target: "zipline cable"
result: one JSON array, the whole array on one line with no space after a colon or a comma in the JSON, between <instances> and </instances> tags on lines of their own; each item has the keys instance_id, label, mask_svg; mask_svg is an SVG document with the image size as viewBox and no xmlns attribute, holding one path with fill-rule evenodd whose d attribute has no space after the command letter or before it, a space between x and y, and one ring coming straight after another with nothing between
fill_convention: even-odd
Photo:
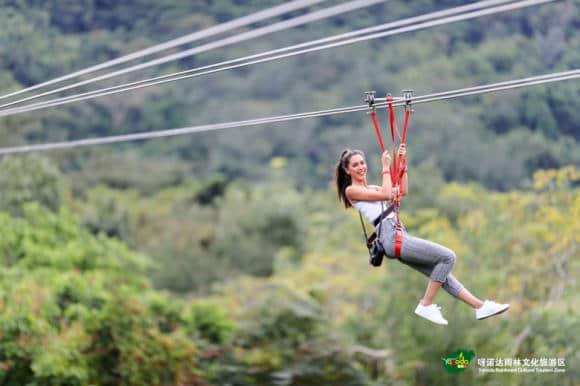
<instances>
[{"instance_id":1,"label":"zipline cable","mask_svg":"<svg viewBox=\"0 0 580 386\"><path fill-rule=\"evenodd\" d=\"M349 33L350 34L358 34L366 32L371 29L388 29L400 25L412 24L413 25L392 29L387 31L349 39L334 43L327 44L251 61L244 63L193 73L194 72L221 65L260 56L264 56L272 53L313 44L323 41L338 39L348 34L340 35L284 48L212 65L197 68L173 74L93 91L10 109L0 110L0 117L52 107L143 88L214 73L303 54L346 45L368 40L409 32L441 25L521 8L551 2L556 0L526 0L513 3L470 12L455 16L449 16L441 18L441 15L460 13L475 7L483 7L495 4L510 2L495 0L480 2L465 6L423 15ZM413 24L419 20L431 20L432 18L437 20Z\"/></svg>"},{"instance_id":2,"label":"zipline cable","mask_svg":"<svg viewBox=\"0 0 580 386\"><path fill-rule=\"evenodd\" d=\"M75 95L55 99L34 104L30 104L21 108L42 106L47 105L46 107L54 106L60 104L65 101L76 101L90 99L89 96L98 97L141 88L136 86L146 87L188 78L190 78L183 75L191 74L202 71L242 62L263 57L340 40L354 37L365 34L394 28L443 17L505 3L513 2L515 0L488 0L440 11L434 12L420 16L405 19L359 30L286 47L240 58L221 62L192 69L134 82L119 85L87 92ZM209 71L203 73L189 76L192 77L214 73ZM223 71L232 68L238 68L237 67L226 67L213 72ZM259 61L242 64L244 66L259 63ZM273 60L272 58L266 61ZM159 81L167 80L163 82Z\"/></svg>"},{"instance_id":3,"label":"zipline cable","mask_svg":"<svg viewBox=\"0 0 580 386\"><path fill-rule=\"evenodd\" d=\"M309 118L341 114L368 110L369 105L359 105L318 111L232 122L221 123L174 129L129 134L50 143L0 148L0 155L74 148L95 145L99 145L158 138L240 127L250 126ZM580 68L569 71L556 73L497 83L430 94L412 98L412 104L425 103L456 98L461 96L474 95L517 88L580 78ZM393 106L404 106L406 102L403 98L394 98ZM377 108L387 108L387 102L380 101L373 106Z\"/></svg>"},{"instance_id":4,"label":"zipline cable","mask_svg":"<svg viewBox=\"0 0 580 386\"><path fill-rule=\"evenodd\" d=\"M94 72L147 56L182 45L190 43L252 24L320 3L327 0L296 0L223 23L159 44L150 47L139 51L80 70L8 94L0 96L0 100L4 99L51 85L67 80Z\"/></svg>"},{"instance_id":5,"label":"zipline cable","mask_svg":"<svg viewBox=\"0 0 580 386\"><path fill-rule=\"evenodd\" d=\"M150 139L188 134L219 130L223 129L256 125L288 121L299 119L339 114L366 110L369 107L365 106L356 106L311 112L265 118L205 125L183 128L130 134L86 139L44 144L29 145L5 148L0 148L0 155L38 151L43 151L59 149L74 148L84 146L109 144L123 142Z\"/></svg>"},{"instance_id":6,"label":"zipline cable","mask_svg":"<svg viewBox=\"0 0 580 386\"><path fill-rule=\"evenodd\" d=\"M419 96L413 98L413 104L423 102L423 100L432 101L432 98L437 98L434 100L442 100L449 96L454 97L458 95L462 96L471 95L475 92L479 94L490 91L487 90L495 91L499 86L502 90L504 87L515 88L520 84L523 86L532 85L539 81L548 81L557 78L566 78L570 77L575 78L578 74L580 70L577 69L567 71L542 75L495 83L484 85L465 88ZM386 98L375 98L375 101L380 102L386 101Z\"/></svg>"},{"instance_id":7,"label":"zipline cable","mask_svg":"<svg viewBox=\"0 0 580 386\"><path fill-rule=\"evenodd\" d=\"M255 29L202 45L173 54L139 64L72 84L42 93L0 105L0 109L31 100L50 95L85 85L119 76L140 70L192 56L219 48L227 46L288 29L352 11L357 10L387 1L388 0L353 0L346 3L324 9Z\"/></svg>"}]
</instances>

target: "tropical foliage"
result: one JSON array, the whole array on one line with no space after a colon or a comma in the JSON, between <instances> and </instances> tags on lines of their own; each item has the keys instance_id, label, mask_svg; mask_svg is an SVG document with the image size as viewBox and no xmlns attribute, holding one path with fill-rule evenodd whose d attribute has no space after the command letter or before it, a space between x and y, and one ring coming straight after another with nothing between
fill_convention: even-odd
<instances>
[{"instance_id":1,"label":"tropical foliage","mask_svg":"<svg viewBox=\"0 0 580 386\"><path fill-rule=\"evenodd\" d=\"M573 81L415 107L409 134L410 193L403 203L402 219L411 233L451 247L459 258L453 273L478 297L511 303L511 311L499 317L477 322L471 309L442 292L437 299L451 326L438 329L412 314L425 289L426 278L391 259L378 269L369 266L357 214L339 206L331 181L337 155L345 146L365 149L370 166L369 181L377 174L378 148L366 114L341 115L268 127L258 127L39 155L2 157L0 165L0 381L4 385L284 385L575 385L580 378L578 289L580 230L579 86ZM422 94L580 67L579 1L568 0L525 10L214 75L54 109L0 118L0 146L171 128L360 104L362 91L394 92L410 86ZM0 88L2 94L279 3L229 0L185 2L162 0L56 2L0 1ZM462 4L458 1L397 1L164 66L162 73L193 67ZM448 374L440 358L459 349L475 350L476 358L562 358L566 363L564 374L482 374L474 363L463 374ZM158 75L158 69L141 72L136 78Z\"/></svg>"}]
</instances>

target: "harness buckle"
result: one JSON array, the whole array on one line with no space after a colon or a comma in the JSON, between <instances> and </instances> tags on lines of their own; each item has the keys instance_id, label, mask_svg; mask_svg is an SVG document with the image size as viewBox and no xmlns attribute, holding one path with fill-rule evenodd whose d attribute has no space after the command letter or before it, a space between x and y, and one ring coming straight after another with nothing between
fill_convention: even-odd
<instances>
[{"instance_id":1,"label":"harness buckle","mask_svg":"<svg viewBox=\"0 0 580 386\"><path fill-rule=\"evenodd\" d=\"M375 97L376 91L367 91L365 92L364 93L365 97L364 101L368 104L369 108L369 110L368 115L376 110L375 105Z\"/></svg>"},{"instance_id":2,"label":"harness buckle","mask_svg":"<svg viewBox=\"0 0 580 386\"><path fill-rule=\"evenodd\" d=\"M414 90L410 89L404 89L400 92L402 92L404 101L405 101L404 109L405 111L414 112L411 105L413 96Z\"/></svg>"}]
</instances>

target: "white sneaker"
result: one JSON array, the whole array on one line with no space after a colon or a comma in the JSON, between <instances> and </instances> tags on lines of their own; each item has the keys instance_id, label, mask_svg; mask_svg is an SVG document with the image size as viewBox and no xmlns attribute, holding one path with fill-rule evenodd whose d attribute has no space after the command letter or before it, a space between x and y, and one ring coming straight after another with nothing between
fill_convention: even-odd
<instances>
[{"instance_id":1,"label":"white sneaker","mask_svg":"<svg viewBox=\"0 0 580 386\"><path fill-rule=\"evenodd\" d=\"M476 319L481 320L495 315L500 314L508 310L510 306L509 304L500 304L489 300L485 300L482 306L475 310L476 315Z\"/></svg>"},{"instance_id":2,"label":"white sneaker","mask_svg":"<svg viewBox=\"0 0 580 386\"><path fill-rule=\"evenodd\" d=\"M428 306L424 306L419 303L415 310L415 314L424 318L434 323L442 325L446 325L449 323L443 317L440 311L441 307L438 307L435 303Z\"/></svg>"}]
</instances>

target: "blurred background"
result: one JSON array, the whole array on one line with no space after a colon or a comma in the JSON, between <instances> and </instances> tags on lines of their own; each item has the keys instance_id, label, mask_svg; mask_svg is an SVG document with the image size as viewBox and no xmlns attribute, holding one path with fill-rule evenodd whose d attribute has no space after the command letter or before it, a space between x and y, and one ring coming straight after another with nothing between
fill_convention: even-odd
<instances>
[{"instance_id":1,"label":"blurred background","mask_svg":"<svg viewBox=\"0 0 580 386\"><path fill-rule=\"evenodd\" d=\"M471 309L441 291L436 300L450 324L442 329L412 314L426 287L426 278L390 259L379 268L370 267L357 213L338 204L332 180L338 155L346 147L363 149L370 165L369 182L380 179L380 151L369 116L362 112L152 140L70 150L1 156L0 170L0 385L580 385L580 297L578 293L580 226L580 81L569 81L417 105L408 132L410 195L403 200L402 219L411 233L453 248L459 258L453 272L476 296L512 304L508 314L477 322ZM410 87L419 95L580 68L580 0L565 0L167 84L42 110L0 117L0 147L149 131L256 118L363 104L363 91L376 89L378 98ZM4 94L282 3L278 1L198 0L56 1L4 0L0 2L0 91ZM104 87L205 65L465 4L450 0L390 1L99 83ZM539 374L482 373L475 362L461 374L449 374L440 360L458 349L474 350L477 358L564 358L566 372ZM342 2L326 1L261 23L258 27ZM379 119L386 129L387 114L379 109Z\"/></svg>"}]
</instances>

